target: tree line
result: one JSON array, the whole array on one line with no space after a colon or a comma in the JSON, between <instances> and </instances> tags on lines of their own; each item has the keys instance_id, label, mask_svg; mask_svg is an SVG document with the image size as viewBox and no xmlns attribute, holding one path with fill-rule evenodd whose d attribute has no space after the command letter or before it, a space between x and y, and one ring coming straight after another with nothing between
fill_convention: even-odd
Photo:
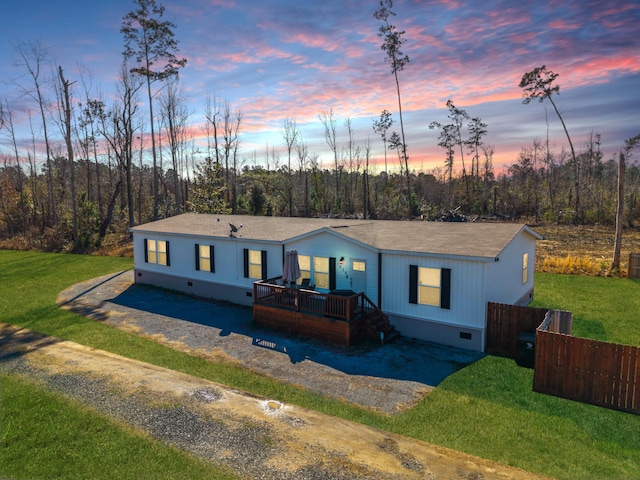
<instances>
[{"instance_id":1,"label":"tree line","mask_svg":"<svg viewBox=\"0 0 640 480\"><path fill-rule=\"evenodd\" d=\"M384 146L384 169L375 166L370 140L357 140L351 119L329 109L318 114L332 159L330 166L321 165L319 153L310 151L294 118L282 119L281 146L266 146L258 161L257 152L247 154L242 148L243 110L217 97L209 97L202 113L192 113L178 75L187 60L176 57L175 25L163 19L164 9L153 0L134 0L136 8L123 17L122 30L125 48L116 90L109 96L99 93L87 74L71 80L61 65L53 65L46 49L36 42L14 44L23 78L16 84L35 108L24 112L12 112L7 102L0 102L0 237L15 246L52 250L88 251L101 245L110 233L126 237L129 227L184 212L221 213L310 217L339 216L379 219L435 219L454 211L467 215L541 222L623 224L633 226L639 213L640 168L631 155L640 135L626 140L617 158L603 159L600 135L594 131L584 144L575 146L552 96L560 91L555 81L558 75L542 66L524 74L521 83L524 102L549 100L561 121L571 149L555 151L547 139L534 139L502 173L493 168L494 147L484 142L489 126L448 100L448 123L432 122L424 127L439 130L438 144L443 150L444 164L427 172L411 170L402 117L399 75L410 59L399 50L406 39L389 21L394 16L392 0L382 0L374 18L381 21L382 48L395 78L401 133L391 132L394 116L386 109L370 126ZM25 145L18 141L14 119L18 113L27 116L32 138ZM196 137L205 137L207 146L196 146ZM148 104L148 117L141 109L144 96Z\"/></svg>"}]
</instances>

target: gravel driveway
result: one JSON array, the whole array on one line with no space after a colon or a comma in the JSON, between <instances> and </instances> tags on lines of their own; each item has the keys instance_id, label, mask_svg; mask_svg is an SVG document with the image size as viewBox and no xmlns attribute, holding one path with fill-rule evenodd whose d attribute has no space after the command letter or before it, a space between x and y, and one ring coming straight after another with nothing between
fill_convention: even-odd
<instances>
[{"instance_id":1,"label":"gravel driveway","mask_svg":"<svg viewBox=\"0 0 640 480\"><path fill-rule=\"evenodd\" d=\"M230 359L250 369L283 382L302 386L312 391L385 413L392 414L413 406L446 377L483 356L479 353L403 338L383 346L370 344L347 348L327 346L314 341L307 341L253 326L252 309L228 303L207 301L134 283L131 270L78 284L62 292L57 300L62 307L122 329L187 352L205 357Z\"/></svg>"}]
</instances>

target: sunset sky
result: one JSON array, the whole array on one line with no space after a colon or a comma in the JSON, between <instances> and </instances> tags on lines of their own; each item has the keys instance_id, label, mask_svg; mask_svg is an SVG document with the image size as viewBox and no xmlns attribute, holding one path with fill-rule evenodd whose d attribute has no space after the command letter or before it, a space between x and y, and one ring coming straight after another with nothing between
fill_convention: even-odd
<instances>
[{"instance_id":1,"label":"sunset sky","mask_svg":"<svg viewBox=\"0 0 640 480\"><path fill-rule=\"evenodd\" d=\"M559 74L560 95L553 98L560 108L576 149L582 152L591 132L601 133L605 160L621 148L624 140L640 132L640 1L543 0L538 2L449 0L445 1L396 0L391 22L406 33L403 51L411 61L399 75L411 168L427 171L444 164L444 152L437 145L438 132L427 128L430 121L448 122L445 104L448 99L488 125L487 144L493 145L495 167L514 163L521 149L546 136L545 105L552 147L556 153L569 148L558 118L548 102L522 105L521 76L541 64ZM284 150L282 127L284 118L294 119L311 153L319 153L321 163L329 168L332 162L318 115L331 108L338 118L338 142L346 144L345 118L349 116L356 130L356 140L361 143L370 138L374 158L383 158L381 138L371 129L373 119L387 108L398 122L395 84L377 35L380 22L373 17L379 1L297 0L172 0L161 2L166 8L165 18L175 23L180 56L189 59L181 73L193 125L202 124L205 98L214 95L242 109L241 146L243 158L263 155L266 145ZM16 83L30 85L15 66L17 55L12 43L41 41L72 81L80 79L79 70L90 73L95 96L99 90L107 97L114 92L124 44L120 29L123 16L135 8L131 0L85 1L3 1L0 35L0 101L8 103L24 145L29 139L26 111L37 107L21 95ZM6 148L6 138L0 138L0 151ZM456 172L461 169L456 156Z\"/></svg>"}]
</instances>

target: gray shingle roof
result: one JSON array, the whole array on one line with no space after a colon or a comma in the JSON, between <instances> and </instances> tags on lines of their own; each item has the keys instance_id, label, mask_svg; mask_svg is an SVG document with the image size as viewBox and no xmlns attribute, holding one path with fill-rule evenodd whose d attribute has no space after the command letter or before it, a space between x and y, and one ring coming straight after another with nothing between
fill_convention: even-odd
<instances>
[{"instance_id":1,"label":"gray shingle roof","mask_svg":"<svg viewBox=\"0 0 640 480\"><path fill-rule=\"evenodd\" d=\"M296 237L312 234L319 230L326 229L382 251L399 251L471 257L495 258L522 229L535 238L541 238L525 225L508 223L457 223L441 222L325 219L205 214L188 213L130 228L132 232L160 233L229 238L230 223L238 227L237 238L275 242L284 242Z\"/></svg>"}]
</instances>

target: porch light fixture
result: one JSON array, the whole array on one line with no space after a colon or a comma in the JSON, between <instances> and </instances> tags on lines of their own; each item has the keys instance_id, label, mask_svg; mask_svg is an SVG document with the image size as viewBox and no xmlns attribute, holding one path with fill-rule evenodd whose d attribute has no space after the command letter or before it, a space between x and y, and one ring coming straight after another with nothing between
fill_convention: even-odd
<instances>
[{"instance_id":1,"label":"porch light fixture","mask_svg":"<svg viewBox=\"0 0 640 480\"><path fill-rule=\"evenodd\" d=\"M339 261L340 266L343 267L345 262L344 256L342 256Z\"/></svg>"}]
</instances>

